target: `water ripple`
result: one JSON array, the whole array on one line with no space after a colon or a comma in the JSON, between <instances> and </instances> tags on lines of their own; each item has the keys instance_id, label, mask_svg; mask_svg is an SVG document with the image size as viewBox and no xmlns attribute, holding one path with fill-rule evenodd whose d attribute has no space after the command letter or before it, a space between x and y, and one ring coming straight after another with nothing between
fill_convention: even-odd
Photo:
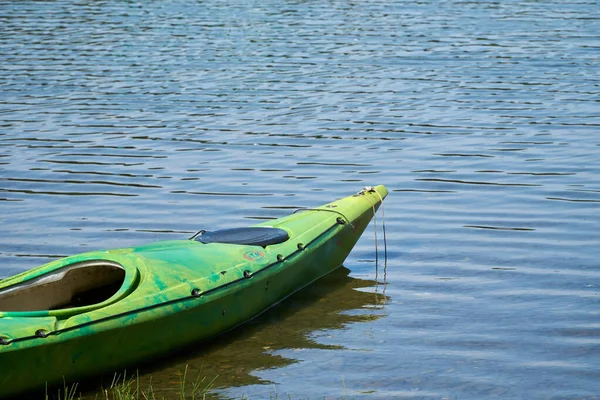
<instances>
[{"instance_id":1,"label":"water ripple","mask_svg":"<svg viewBox=\"0 0 600 400\"><path fill-rule=\"evenodd\" d=\"M163 239L183 239L203 228L231 228L284 216L294 209L314 207L372 184L385 183L391 192L384 206L388 263L382 267L382 231L377 234L379 257L376 267L374 224L369 227L346 262L347 271L273 309L265 318L207 346L161 362L139 376L169 384L186 365L198 373L200 364L218 376L216 398L266 398L274 386L280 396L380 398L596 398L600 392L597 309L600 283L599 157L600 29L597 1L489 2L459 0L406 2L235 2L101 2L60 0L52 2L0 2L0 187L0 276L4 277L69 254L96 249L131 246Z\"/></svg>"}]
</instances>

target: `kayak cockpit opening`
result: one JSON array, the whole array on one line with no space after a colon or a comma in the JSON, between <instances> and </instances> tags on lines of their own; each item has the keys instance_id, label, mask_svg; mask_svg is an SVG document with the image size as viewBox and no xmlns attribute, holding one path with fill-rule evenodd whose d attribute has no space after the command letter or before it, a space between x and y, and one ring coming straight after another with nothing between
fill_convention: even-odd
<instances>
[{"instance_id":1,"label":"kayak cockpit opening","mask_svg":"<svg viewBox=\"0 0 600 400\"><path fill-rule=\"evenodd\" d=\"M87 306L103 302L111 297L119 291L125 279L126 271L120 264L114 262L101 260L92 260L75 263L26 281L0 289L0 311L28 311L55 310Z\"/></svg>"}]
</instances>

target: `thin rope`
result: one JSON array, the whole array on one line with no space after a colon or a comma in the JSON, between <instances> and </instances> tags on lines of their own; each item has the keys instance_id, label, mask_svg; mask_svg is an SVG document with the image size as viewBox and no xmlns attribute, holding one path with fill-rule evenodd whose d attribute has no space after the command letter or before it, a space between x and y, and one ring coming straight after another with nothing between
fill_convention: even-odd
<instances>
[{"instance_id":1,"label":"thin rope","mask_svg":"<svg viewBox=\"0 0 600 400\"><path fill-rule=\"evenodd\" d=\"M387 266L387 243L386 236L385 221L384 202L382 197L379 193L379 192L375 191L379 197L381 202L382 218L382 229L383 233L384 249L384 267ZM385 277L384 280L385 282Z\"/></svg>"},{"instance_id":2,"label":"thin rope","mask_svg":"<svg viewBox=\"0 0 600 400\"><path fill-rule=\"evenodd\" d=\"M384 304L385 302L385 294L387 286L387 244L385 224L385 218L384 203L383 199L379 193L380 192L376 192L380 198L381 202L382 218L382 228L383 232L384 250L384 260L383 283L383 289L382 294Z\"/></svg>"},{"instance_id":3,"label":"thin rope","mask_svg":"<svg viewBox=\"0 0 600 400\"><path fill-rule=\"evenodd\" d=\"M342 213L336 210L329 209L325 208L299 208L292 213L295 214L302 211L322 211L335 213L343 217L351 228L354 228L354 226L351 222L349 218L347 217Z\"/></svg>"},{"instance_id":4,"label":"thin rope","mask_svg":"<svg viewBox=\"0 0 600 400\"><path fill-rule=\"evenodd\" d=\"M374 187L368 186L363 189L362 193L373 192L377 194L380 200L381 207L382 213L382 226L384 246L384 275L383 279L384 289L384 294L387 282L387 242L385 224L384 199ZM375 209L375 205L366 197L365 197L372 205L374 220L374 226L375 248L376 252L375 256L376 266L376 287L379 282L378 277L378 251L377 228L377 219Z\"/></svg>"},{"instance_id":5,"label":"thin rope","mask_svg":"<svg viewBox=\"0 0 600 400\"><path fill-rule=\"evenodd\" d=\"M378 265L378 250L377 229L377 219L375 207L375 203L371 202L371 200L367 197L364 198L371 204L373 213L374 231L375 248L376 252L375 254L376 268L376 279L377 281ZM367 192L374 191L374 187L365 187L364 191L365 193Z\"/></svg>"}]
</instances>

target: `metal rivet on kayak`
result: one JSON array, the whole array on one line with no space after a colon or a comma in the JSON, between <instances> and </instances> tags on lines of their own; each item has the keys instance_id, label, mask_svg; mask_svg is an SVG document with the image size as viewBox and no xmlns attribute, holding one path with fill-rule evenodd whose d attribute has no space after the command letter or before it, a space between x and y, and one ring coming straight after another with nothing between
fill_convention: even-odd
<instances>
[{"instance_id":1,"label":"metal rivet on kayak","mask_svg":"<svg viewBox=\"0 0 600 400\"><path fill-rule=\"evenodd\" d=\"M299 242L297 246L299 250L304 250L305 248L304 244L300 243Z\"/></svg>"},{"instance_id":2,"label":"metal rivet on kayak","mask_svg":"<svg viewBox=\"0 0 600 400\"><path fill-rule=\"evenodd\" d=\"M8 338L2 337L0 337L0 345L8 345L9 343L7 339Z\"/></svg>"},{"instance_id":3,"label":"metal rivet on kayak","mask_svg":"<svg viewBox=\"0 0 600 400\"><path fill-rule=\"evenodd\" d=\"M194 288L191 292L191 296L196 297L200 297L200 289L196 288Z\"/></svg>"},{"instance_id":4,"label":"metal rivet on kayak","mask_svg":"<svg viewBox=\"0 0 600 400\"><path fill-rule=\"evenodd\" d=\"M35 333L36 336L42 338L46 338L48 336L48 332L46 330L42 329L38 329Z\"/></svg>"},{"instance_id":5,"label":"metal rivet on kayak","mask_svg":"<svg viewBox=\"0 0 600 400\"><path fill-rule=\"evenodd\" d=\"M245 270L243 274L245 278L249 278L251 275L250 271L249 270Z\"/></svg>"},{"instance_id":6,"label":"metal rivet on kayak","mask_svg":"<svg viewBox=\"0 0 600 400\"><path fill-rule=\"evenodd\" d=\"M334 204L329 204L331 205L326 205L327 208L335 208L338 206Z\"/></svg>"},{"instance_id":7,"label":"metal rivet on kayak","mask_svg":"<svg viewBox=\"0 0 600 400\"><path fill-rule=\"evenodd\" d=\"M278 254L277 257L277 261L282 262L284 260L284 256L280 254Z\"/></svg>"},{"instance_id":8,"label":"metal rivet on kayak","mask_svg":"<svg viewBox=\"0 0 600 400\"><path fill-rule=\"evenodd\" d=\"M337 223L341 225L345 225L346 222L340 217L339 216L336 220Z\"/></svg>"}]
</instances>

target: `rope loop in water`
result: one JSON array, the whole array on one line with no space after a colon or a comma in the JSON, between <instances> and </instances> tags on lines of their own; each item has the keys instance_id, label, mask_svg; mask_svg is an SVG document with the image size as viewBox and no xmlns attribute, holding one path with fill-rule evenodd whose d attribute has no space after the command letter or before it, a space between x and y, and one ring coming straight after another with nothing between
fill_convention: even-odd
<instances>
[{"instance_id":1,"label":"rope loop in water","mask_svg":"<svg viewBox=\"0 0 600 400\"><path fill-rule=\"evenodd\" d=\"M384 200L377 190L372 186L367 186L357 194L365 195L367 193L376 193L379 197L381 206L382 214L382 227L384 247L384 284L386 279L387 255L387 242L385 224ZM376 275L376 282L378 279L378 250L377 227L377 219L375 207L375 203L371 202L368 197L365 197L371 204L373 212L374 232L375 249Z\"/></svg>"}]
</instances>

